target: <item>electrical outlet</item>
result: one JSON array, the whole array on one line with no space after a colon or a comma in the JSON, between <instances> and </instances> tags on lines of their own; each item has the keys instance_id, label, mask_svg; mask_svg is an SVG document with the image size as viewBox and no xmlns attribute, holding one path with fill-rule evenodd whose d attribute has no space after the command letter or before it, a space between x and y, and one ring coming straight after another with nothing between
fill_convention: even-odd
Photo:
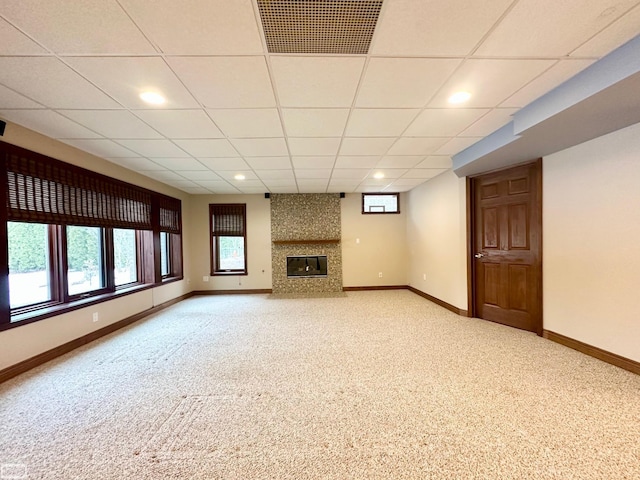
<instances>
[{"instance_id":1,"label":"electrical outlet","mask_svg":"<svg viewBox=\"0 0 640 480\"><path fill-rule=\"evenodd\" d=\"M383 277L383 273L381 272L379 272L379 278L382 278Z\"/></svg>"},{"instance_id":2,"label":"electrical outlet","mask_svg":"<svg viewBox=\"0 0 640 480\"><path fill-rule=\"evenodd\" d=\"M423 280L426 280L426 274L427 273L423 274Z\"/></svg>"},{"instance_id":3,"label":"electrical outlet","mask_svg":"<svg viewBox=\"0 0 640 480\"><path fill-rule=\"evenodd\" d=\"M356 244L359 244L360 243L360 239L358 238L356 238Z\"/></svg>"},{"instance_id":4,"label":"electrical outlet","mask_svg":"<svg viewBox=\"0 0 640 480\"><path fill-rule=\"evenodd\" d=\"M209 276L203 276L202 278L204 282L208 282L209 280Z\"/></svg>"},{"instance_id":5,"label":"electrical outlet","mask_svg":"<svg viewBox=\"0 0 640 480\"><path fill-rule=\"evenodd\" d=\"M98 312L94 312L92 316L92 321L94 322L98 322L99 320L99 314Z\"/></svg>"}]
</instances>

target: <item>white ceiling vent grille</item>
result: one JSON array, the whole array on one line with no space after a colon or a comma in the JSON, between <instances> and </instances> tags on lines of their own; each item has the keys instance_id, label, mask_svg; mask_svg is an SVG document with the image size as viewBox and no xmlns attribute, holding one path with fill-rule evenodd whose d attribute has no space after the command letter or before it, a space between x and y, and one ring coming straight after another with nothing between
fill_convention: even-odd
<instances>
[{"instance_id":1,"label":"white ceiling vent grille","mask_svg":"<svg viewBox=\"0 0 640 480\"><path fill-rule=\"evenodd\" d=\"M342 54L367 54L383 1L384 0L257 0L269 52L274 53Z\"/></svg>"}]
</instances>

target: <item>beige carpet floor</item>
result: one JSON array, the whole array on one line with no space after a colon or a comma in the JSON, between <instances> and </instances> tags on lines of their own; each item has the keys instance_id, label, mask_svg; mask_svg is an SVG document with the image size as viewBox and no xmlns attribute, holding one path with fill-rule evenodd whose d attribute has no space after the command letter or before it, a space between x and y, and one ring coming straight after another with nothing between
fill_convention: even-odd
<instances>
[{"instance_id":1,"label":"beige carpet floor","mask_svg":"<svg viewBox=\"0 0 640 480\"><path fill-rule=\"evenodd\" d=\"M640 479L640 377L528 333L479 320L459 317L407 291L350 292L344 298L269 299L267 295L206 297L191 298L130 327L0 385L0 478L64 479Z\"/></svg>"}]
</instances>

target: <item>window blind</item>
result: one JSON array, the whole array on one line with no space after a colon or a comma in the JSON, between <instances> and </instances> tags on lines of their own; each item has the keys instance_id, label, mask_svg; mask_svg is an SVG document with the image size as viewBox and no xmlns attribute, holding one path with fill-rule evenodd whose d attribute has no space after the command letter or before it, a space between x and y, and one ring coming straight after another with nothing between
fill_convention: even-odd
<instances>
[{"instance_id":1,"label":"window blind","mask_svg":"<svg viewBox=\"0 0 640 480\"><path fill-rule=\"evenodd\" d=\"M11 221L120 228L152 230L152 203L160 205L160 217L161 229L175 233L181 232L181 200L162 195L140 187L12 145L0 143L0 148L6 181L7 220ZM153 197L159 197L155 203Z\"/></svg>"},{"instance_id":2,"label":"window blind","mask_svg":"<svg viewBox=\"0 0 640 480\"><path fill-rule=\"evenodd\" d=\"M181 233L181 200L159 194L160 230L165 232L178 234Z\"/></svg>"},{"instance_id":3,"label":"window blind","mask_svg":"<svg viewBox=\"0 0 640 480\"><path fill-rule=\"evenodd\" d=\"M210 206L210 210L212 218L213 236L245 236L245 222L246 204L216 204Z\"/></svg>"}]
</instances>

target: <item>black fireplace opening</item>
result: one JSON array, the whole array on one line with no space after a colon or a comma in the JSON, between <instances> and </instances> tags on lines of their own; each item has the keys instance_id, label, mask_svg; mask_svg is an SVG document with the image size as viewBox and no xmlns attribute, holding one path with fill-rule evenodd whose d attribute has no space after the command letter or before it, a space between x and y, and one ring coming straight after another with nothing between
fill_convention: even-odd
<instances>
[{"instance_id":1,"label":"black fireplace opening","mask_svg":"<svg viewBox=\"0 0 640 480\"><path fill-rule=\"evenodd\" d=\"M327 277L327 255L305 255L303 256L287 256L287 278Z\"/></svg>"}]
</instances>

